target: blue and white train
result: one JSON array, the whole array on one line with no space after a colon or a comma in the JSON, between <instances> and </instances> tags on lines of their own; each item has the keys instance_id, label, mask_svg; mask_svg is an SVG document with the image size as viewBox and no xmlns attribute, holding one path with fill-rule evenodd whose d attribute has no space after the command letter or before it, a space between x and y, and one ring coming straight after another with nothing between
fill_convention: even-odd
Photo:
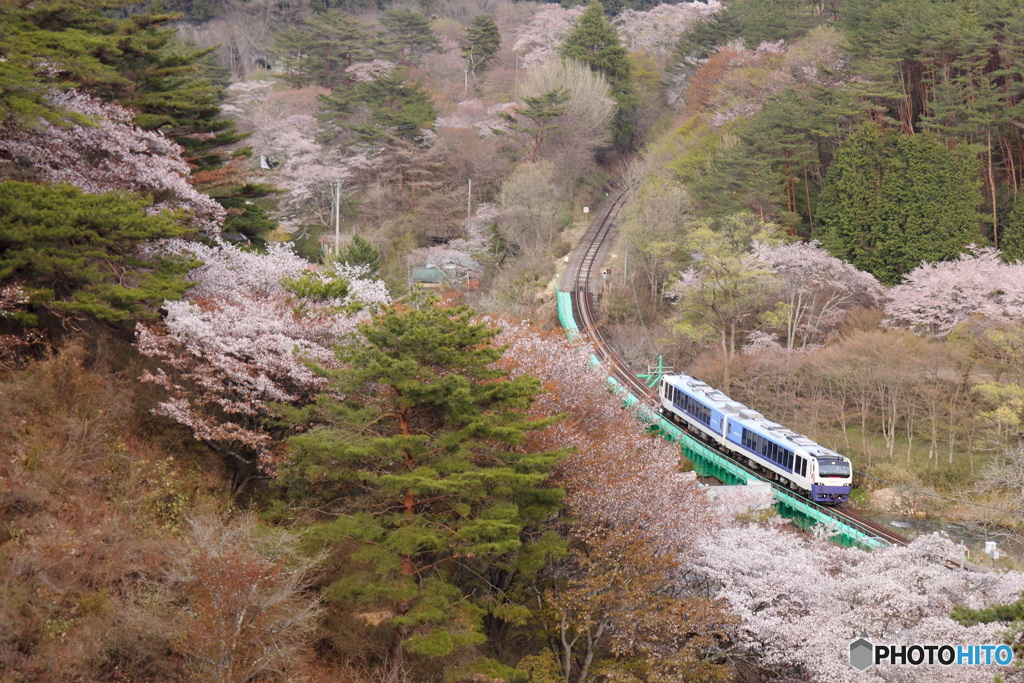
<instances>
[{"instance_id":1,"label":"blue and white train","mask_svg":"<svg viewBox=\"0 0 1024 683\"><path fill-rule=\"evenodd\" d=\"M852 466L849 459L777 424L767 420L759 413L731 399L723 393L695 378L684 375L667 375L662 379L659 391L662 414L707 438L766 476L808 496L811 500L823 504L836 505L848 501L852 480Z\"/></svg>"}]
</instances>

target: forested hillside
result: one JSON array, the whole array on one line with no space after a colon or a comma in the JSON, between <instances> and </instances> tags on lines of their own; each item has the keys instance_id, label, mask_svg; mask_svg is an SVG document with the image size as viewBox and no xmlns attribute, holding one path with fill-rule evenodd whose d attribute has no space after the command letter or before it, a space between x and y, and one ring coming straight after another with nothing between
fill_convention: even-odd
<instances>
[{"instance_id":1,"label":"forested hillside","mask_svg":"<svg viewBox=\"0 0 1024 683\"><path fill-rule=\"evenodd\" d=\"M942 566L965 548L937 534L873 553L830 545L828 529L799 535L774 514L706 494L675 446L650 435L590 364L591 349L557 331L556 284L590 217L620 192L625 198L599 304L616 351L641 370L660 357L854 459L863 493L900 486L916 511L929 501L987 533L1011 533L1024 515L1024 343L1024 211L1016 203L1024 162L1018 45L1024 2L961 3L950 0L741 0L677 3L619 0L583 5L485 0L382 1L328 0L15 0L0 7L0 681L616 683L867 680L845 664L850 640L861 636L919 642L998 643L1018 613L1024 573L957 573ZM1012 669L904 668L901 680L989 680Z\"/></svg>"}]
</instances>

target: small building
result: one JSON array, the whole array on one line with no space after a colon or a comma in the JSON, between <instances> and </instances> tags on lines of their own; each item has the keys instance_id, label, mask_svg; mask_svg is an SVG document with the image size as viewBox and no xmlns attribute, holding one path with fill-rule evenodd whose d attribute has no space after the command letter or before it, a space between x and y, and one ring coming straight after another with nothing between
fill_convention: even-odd
<instances>
[{"instance_id":1,"label":"small building","mask_svg":"<svg viewBox=\"0 0 1024 683\"><path fill-rule=\"evenodd\" d=\"M412 286L419 289L441 289L448 283L448 274L440 268L432 267L414 267L411 272L411 278Z\"/></svg>"},{"instance_id":2,"label":"small building","mask_svg":"<svg viewBox=\"0 0 1024 683\"><path fill-rule=\"evenodd\" d=\"M448 288L478 289L480 282L480 265L468 257L449 257L427 262L424 266L412 267L410 273L410 289L417 289L438 290Z\"/></svg>"}]
</instances>

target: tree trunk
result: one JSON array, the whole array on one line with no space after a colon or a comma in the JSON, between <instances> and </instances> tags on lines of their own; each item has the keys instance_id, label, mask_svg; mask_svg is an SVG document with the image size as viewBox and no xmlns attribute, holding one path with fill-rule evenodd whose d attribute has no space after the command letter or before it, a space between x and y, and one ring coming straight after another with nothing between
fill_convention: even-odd
<instances>
[{"instance_id":1,"label":"tree trunk","mask_svg":"<svg viewBox=\"0 0 1024 683\"><path fill-rule=\"evenodd\" d=\"M404 640L409 636L409 628L405 626L401 626L396 629L388 663L387 677L388 683L405 683L406 679L406 674L404 666Z\"/></svg>"},{"instance_id":2,"label":"tree trunk","mask_svg":"<svg viewBox=\"0 0 1024 683\"><path fill-rule=\"evenodd\" d=\"M988 168L988 178L991 195L992 208L993 230L993 240L995 248L998 249L999 245L997 205L996 188L994 177L992 151L991 128L990 127L987 132Z\"/></svg>"}]
</instances>

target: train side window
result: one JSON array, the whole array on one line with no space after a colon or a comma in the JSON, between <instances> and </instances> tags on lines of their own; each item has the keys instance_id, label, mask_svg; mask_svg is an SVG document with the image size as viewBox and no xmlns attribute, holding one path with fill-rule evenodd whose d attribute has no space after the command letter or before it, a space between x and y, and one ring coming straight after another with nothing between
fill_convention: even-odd
<instances>
[{"instance_id":1,"label":"train side window","mask_svg":"<svg viewBox=\"0 0 1024 683\"><path fill-rule=\"evenodd\" d=\"M793 461L794 455L792 451L786 451L787 463L787 469L793 470L794 459Z\"/></svg>"}]
</instances>

